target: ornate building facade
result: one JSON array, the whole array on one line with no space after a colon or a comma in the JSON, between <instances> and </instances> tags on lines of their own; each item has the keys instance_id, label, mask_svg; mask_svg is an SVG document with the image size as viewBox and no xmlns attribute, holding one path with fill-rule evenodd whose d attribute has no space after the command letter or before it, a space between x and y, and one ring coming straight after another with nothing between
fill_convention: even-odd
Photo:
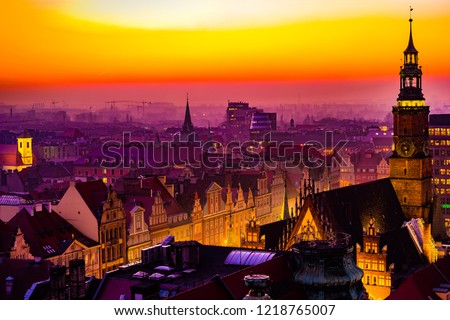
<instances>
[{"instance_id":1,"label":"ornate building facade","mask_svg":"<svg viewBox=\"0 0 450 320\"><path fill-rule=\"evenodd\" d=\"M363 270L364 276L362 280L370 299L383 300L389 296L391 291L391 279L393 266L387 266L387 245L382 247L381 248L380 239L381 239L379 229L376 225L376 221L371 217L367 226L363 228L363 242L361 247L358 243L356 253L356 259L358 267Z\"/></svg>"},{"instance_id":2,"label":"ornate building facade","mask_svg":"<svg viewBox=\"0 0 450 320\"><path fill-rule=\"evenodd\" d=\"M117 196L117 192L110 190L107 195L107 199L103 204L103 208L100 220L99 228L101 251L101 265L102 275L109 271L116 269L127 262L126 219L125 214L121 200Z\"/></svg>"}]
</instances>

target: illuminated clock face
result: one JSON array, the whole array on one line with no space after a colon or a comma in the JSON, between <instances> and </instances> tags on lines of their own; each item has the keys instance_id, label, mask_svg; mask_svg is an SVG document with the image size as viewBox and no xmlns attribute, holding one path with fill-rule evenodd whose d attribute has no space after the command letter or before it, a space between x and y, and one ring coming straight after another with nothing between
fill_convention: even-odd
<instances>
[{"instance_id":1,"label":"illuminated clock face","mask_svg":"<svg viewBox=\"0 0 450 320\"><path fill-rule=\"evenodd\" d=\"M399 155L403 157L411 157L415 152L415 148L414 144L411 140L407 139L401 139L397 144L396 150Z\"/></svg>"}]
</instances>

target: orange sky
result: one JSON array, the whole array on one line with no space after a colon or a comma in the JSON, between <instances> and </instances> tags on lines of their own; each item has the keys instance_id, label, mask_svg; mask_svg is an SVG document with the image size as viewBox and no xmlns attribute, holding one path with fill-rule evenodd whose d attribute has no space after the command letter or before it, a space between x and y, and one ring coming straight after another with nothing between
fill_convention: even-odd
<instances>
[{"instance_id":1,"label":"orange sky","mask_svg":"<svg viewBox=\"0 0 450 320\"><path fill-rule=\"evenodd\" d=\"M359 1L342 0L341 12L334 8L321 11L317 8L296 8L302 15L288 9L270 15L272 8L263 8L252 15L252 9L221 8L226 13L211 11L211 19L203 19L210 12L201 12L197 18L187 5L181 13L173 9L173 17L166 11L158 15L160 8L155 8L153 15L147 20L142 8L133 9L131 4L105 12L103 0L64 0L60 1L50 0L16 0L3 3L0 13L0 26L2 33L0 56L0 102L13 103L14 91L18 96L21 90L42 88L51 95L51 88L131 83L184 83L297 82L314 81L339 82L351 80L397 77L403 51L407 46L409 1L389 7L389 1L373 2L374 8L358 6ZM425 77L443 78L447 82L450 74L448 30L450 30L450 2L437 0L416 1L414 12L414 39L423 68ZM237 12L240 20L248 23L229 23ZM194 18L183 22L183 15Z\"/></svg>"}]
</instances>

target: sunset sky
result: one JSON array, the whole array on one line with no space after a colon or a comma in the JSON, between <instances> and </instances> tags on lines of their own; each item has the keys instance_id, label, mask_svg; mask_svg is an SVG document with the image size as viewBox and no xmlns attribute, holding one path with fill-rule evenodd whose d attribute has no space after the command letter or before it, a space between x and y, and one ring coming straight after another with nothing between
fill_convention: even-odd
<instances>
[{"instance_id":1,"label":"sunset sky","mask_svg":"<svg viewBox=\"0 0 450 320\"><path fill-rule=\"evenodd\" d=\"M198 103L226 103L226 99L247 100L257 103L291 103L315 101L363 100L384 101L391 98L394 103L398 89L398 73L403 51L407 44L409 28L409 6L412 5L414 40L423 67L425 97L449 102L450 73L448 33L450 29L450 0L385 0L371 1L349 0L149 0L16 0L2 2L0 13L1 42L0 61L0 103L25 104L36 102L49 102L53 99L63 100L72 105L97 104L106 99L134 99L179 102L189 90L191 98Z\"/></svg>"}]
</instances>

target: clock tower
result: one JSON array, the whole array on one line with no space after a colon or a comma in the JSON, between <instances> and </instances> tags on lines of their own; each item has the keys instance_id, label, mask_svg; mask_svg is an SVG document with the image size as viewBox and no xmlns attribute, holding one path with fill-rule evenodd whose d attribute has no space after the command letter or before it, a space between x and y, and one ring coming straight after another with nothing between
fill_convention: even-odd
<instances>
[{"instance_id":1,"label":"clock tower","mask_svg":"<svg viewBox=\"0 0 450 320\"><path fill-rule=\"evenodd\" d=\"M398 197L404 213L407 218L422 218L427 225L430 221L430 211L432 199L432 174L431 157L428 150L428 122L429 108L426 104L422 91L422 70L418 63L418 52L414 46L412 32L413 19L409 18L410 32L408 45L404 52L404 63L400 70L400 91L397 99L397 103L393 108L394 127L393 154L390 159L390 178Z\"/></svg>"}]
</instances>

